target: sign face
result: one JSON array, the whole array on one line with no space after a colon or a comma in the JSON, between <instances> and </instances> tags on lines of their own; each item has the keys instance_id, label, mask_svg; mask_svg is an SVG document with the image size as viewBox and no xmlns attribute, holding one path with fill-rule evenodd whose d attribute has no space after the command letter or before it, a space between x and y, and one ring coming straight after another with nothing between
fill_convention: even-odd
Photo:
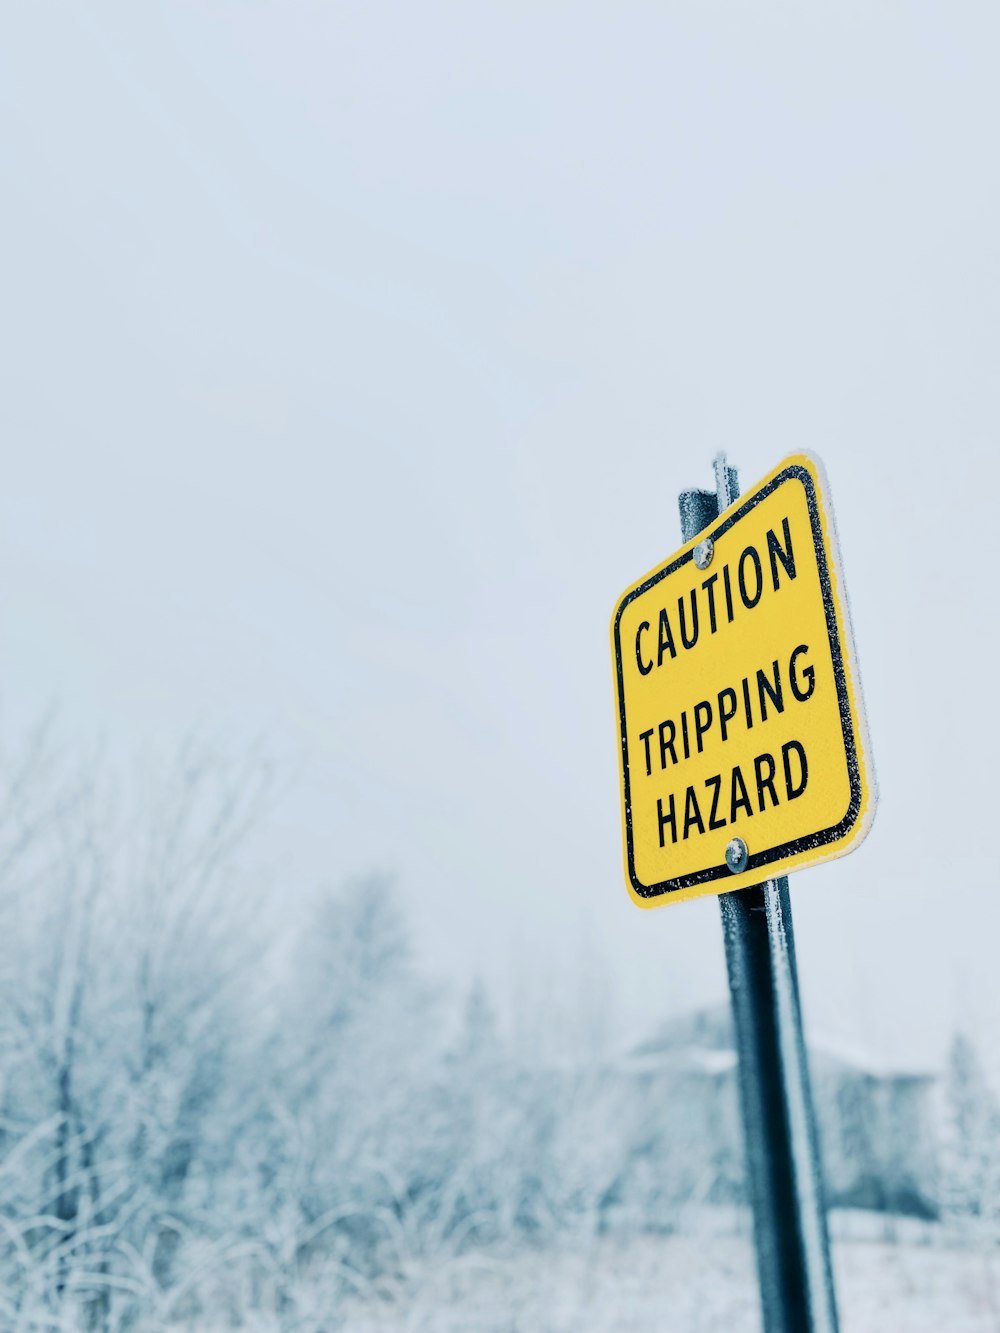
<instances>
[{"instance_id":1,"label":"sign face","mask_svg":"<svg viewBox=\"0 0 1000 1333\"><path fill-rule=\"evenodd\" d=\"M645 907L744 887L851 851L868 833L876 797L833 520L818 459L802 453L788 458L752 491L740 497L692 541L626 591L615 609L610 632L615 669L626 879L635 902Z\"/></svg>"}]
</instances>

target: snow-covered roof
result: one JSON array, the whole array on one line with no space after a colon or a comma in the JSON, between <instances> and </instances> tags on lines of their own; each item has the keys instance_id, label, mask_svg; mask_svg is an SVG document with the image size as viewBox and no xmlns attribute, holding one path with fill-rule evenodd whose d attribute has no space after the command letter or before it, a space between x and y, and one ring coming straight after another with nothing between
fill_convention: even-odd
<instances>
[{"instance_id":1,"label":"snow-covered roof","mask_svg":"<svg viewBox=\"0 0 1000 1333\"><path fill-rule=\"evenodd\" d=\"M726 1050L707 1049L695 1046L678 1046L651 1050L637 1050L628 1054L623 1061L629 1070L635 1072L653 1072L668 1068L675 1071L699 1073L712 1076L726 1073L736 1067L736 1053L732 1049Z\"/></svg>"},{"instance_id":2,"label":"snow-covered roof","mask_svg":"<svg viewBox=\"0 0 1000 1333\"><path fill-rule=\"evenodd\" d=\"M815 1063L824 1061L850 1068L858 1072L884 1079L894 1078L931 1079L937 1076L935 1071L903 1065L841 1040L821 1036L808 1041L809 1057Z\"/></svg>"},{"instance_id":3,"label":"snow-covered roof","mask_svg":"<svg viewBox=\"0 0 1000 1333\"><path fill-rule=\"evenodd\" d=\"M731 1011L728 1005L717 1005L680 1014L662 1023L653 1035L629 1050L624 1057L625 1066L634 1071L664 1068L696 1070L708 1074L719 1074L736 1065L735 1042ZM815 1068L836 1066L880 1079L934 1079L938 1073L930 1069L905 1066L857 1046L834 1038L819 1036L807 1040L810 1060Z\"/></svg>"}]
</instances>

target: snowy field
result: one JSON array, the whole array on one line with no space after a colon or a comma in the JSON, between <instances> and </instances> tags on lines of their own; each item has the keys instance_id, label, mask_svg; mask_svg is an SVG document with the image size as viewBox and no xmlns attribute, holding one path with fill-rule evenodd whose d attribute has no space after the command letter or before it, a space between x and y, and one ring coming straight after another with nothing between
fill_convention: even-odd
<instances>
[{"instance_id":1,"label":"snowy field","mask_svg":"<svg viewBox=\"0 0 1000 1333\"><path fill-rule=\"evenodd\" d=\"M423 1271L408 1287L381 1303L363 1302L346 1312L344 1327L355 1333L562 1333L716 1333L758 1333L760 1328L752 1247L748 1236L640 1237L634 1242L606 1240L565 1248L472 1256ZM968 1250L917 1242L840 1238L835 1244L835 1262L842 1333L998 1333L1000 1329L1000 1250Z\"/></svg>"}]
</instances>

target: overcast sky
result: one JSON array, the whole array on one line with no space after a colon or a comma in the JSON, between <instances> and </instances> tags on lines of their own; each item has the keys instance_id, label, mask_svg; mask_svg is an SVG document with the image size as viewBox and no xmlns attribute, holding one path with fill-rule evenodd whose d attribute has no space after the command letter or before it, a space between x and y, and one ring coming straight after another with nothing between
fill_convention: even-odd
<instances>
[{"instance_id":1,"label":"overcast sky","mask_svg":"<svg viewBox=\"0 0 1000 1333\"><path fill-rule=\"evenodd\" d=\"M824 459L835 505L882 803L867 842L848 858L793 876L792 891L808 1029L896 1063L936 1061L956 1023L994 1041L998 970L996 575L1000 350L999 11L990 3L448 3L130 3L18 5L6 15L0 53L0 159L4 163L0 532L0 705L8 738L54 702L68 740L164 751L193 728L239 753L259 738L290 781L266 836L290 914L308 888L375 867L394 870L427 966L463 987L480 972L524 1007L612 994L621 1039L639 1039L663 1013L726 996L716 900L638 911L623 886L608 618L620 591L679 545L678 490L711 483L711 456L725 448L747 487L801 447Z\"/></svg>"}]
</instances>

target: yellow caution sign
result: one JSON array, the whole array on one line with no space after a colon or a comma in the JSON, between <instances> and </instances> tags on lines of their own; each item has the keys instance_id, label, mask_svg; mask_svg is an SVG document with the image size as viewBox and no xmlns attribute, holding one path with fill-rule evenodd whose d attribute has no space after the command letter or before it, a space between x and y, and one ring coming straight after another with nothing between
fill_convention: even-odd
<instances>
[{"instance_id":1,"label":"yellow caution sign","mask_svg":"<svg viewBox=\"0 0 1000 1333\"><path fill-rule=\"evenodd\" d=\"M668 561L627 589L616 607L610 628L615 671L626 879L635 902L644 907L738 888L843 854L863 840L875 811L876 793L832 514L819 459L803 453L789 458Z\"/></svg>"}]
</instances>

